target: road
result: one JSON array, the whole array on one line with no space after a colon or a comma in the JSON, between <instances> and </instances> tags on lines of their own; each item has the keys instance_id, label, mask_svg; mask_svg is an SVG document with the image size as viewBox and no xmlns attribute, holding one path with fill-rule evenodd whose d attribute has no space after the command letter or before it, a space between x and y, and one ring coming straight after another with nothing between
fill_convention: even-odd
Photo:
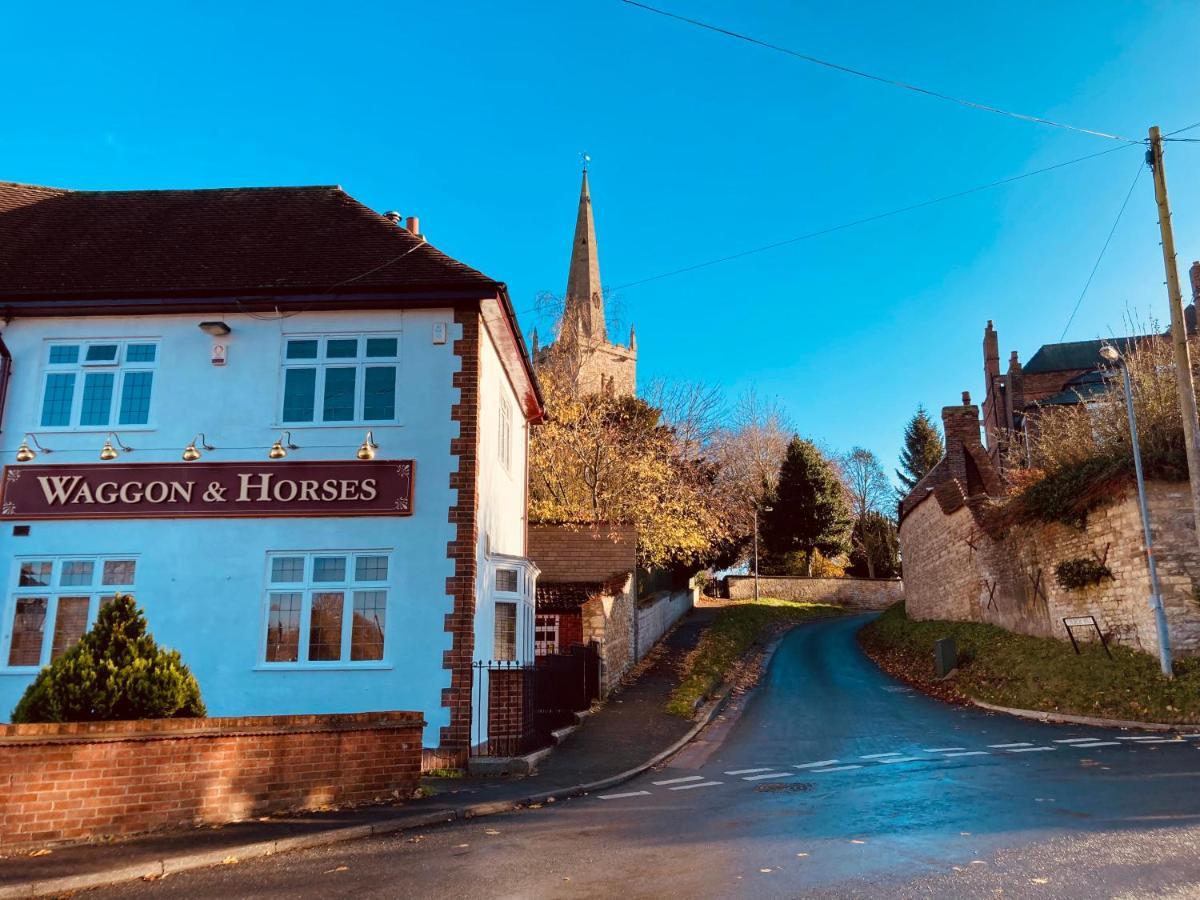
<instances>
[{"instance_id":1,"label":"road","mask_svg":"<svg viewBox=\"0 0 1200 900\"><path fill-rule=\"evenodd\" d=\"M864 617L801 625L783 640L762 685L735 720L720 724L661 768L602 794L497 817L227 866L99 892L110 897L420 897L424 898L577 897L994 897L1200 897L1200 741L1107 729L1055 726L942 705L886 677L858 650L853 637Z\"/></svg>"}]
</instances>

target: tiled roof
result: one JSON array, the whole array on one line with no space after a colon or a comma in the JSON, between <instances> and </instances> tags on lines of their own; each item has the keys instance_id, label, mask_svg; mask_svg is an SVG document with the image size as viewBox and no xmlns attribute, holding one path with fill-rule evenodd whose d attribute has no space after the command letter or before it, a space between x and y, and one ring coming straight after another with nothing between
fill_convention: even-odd
<instances>
[{"instance_id":1,"label":"tiled roof","mask_svg":"<svg viewBox=\"0 0 1200 900\"><path fill-rule=\"evenodd\" d=\"M606 587L605 582L545 582L539 581L536 588L536 611L541 612L563 612L577 609L592 597L602 594Z\"/></svg>"},{"instance_id":2,"label":"tiled roof","mask_svg":"<svg viewBox=\"0 0 1200 900\"><path fill-rule=\"evenodd\" d=\"M76 191L0 182L0 299L8 302L65 295L95 297L248 294L298 294L371 290L408 292L499 289L497 282L447 255L353 199L338 186L128 191Z\"/></svg>"},{"instance_id":3,"label":"tiled roof","mask_svg":"<svg viewBox=\"0 0 1200 900\"><path fill-rule=\"evenodd\" d=\"M1023 368L1023 373L1030 374L1092 369L1100 367L1103 362L1098 352L1103 344L1110 343L1117 347L1124 354L1135 348L1137 344L1145 340L1165 336L1159 333L1118 338L1048 344L1041 346ZM1189 304L1184 308L1185 326L1189 335L1196 335L1196 309L1194 304Z\"/></svg>"}]
</instances>

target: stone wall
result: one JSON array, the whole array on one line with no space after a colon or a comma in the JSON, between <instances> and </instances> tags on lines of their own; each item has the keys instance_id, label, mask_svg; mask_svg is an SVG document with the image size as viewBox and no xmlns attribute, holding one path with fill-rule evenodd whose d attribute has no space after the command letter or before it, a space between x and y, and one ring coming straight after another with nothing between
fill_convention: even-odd
<instances>
[{"instance_id":1,"label":"stone wall","mask_svg":"<svg viewBox=\"0 0 1200 900\"><path fill-rule=\"evenodd\" d=\"M989 622L1020 633L1069 639L1062 618L1092 615L1110 641L1157 654L1158 642L1153 613L1148 606L1149 584L1136 491L1131 486L1117 503L1091 512L1085 530L1058 524L1015 528L999 539L991 539L978 528L967 506L946 514L931 497L913 508L900 525L907 611L912 618ZM1159 576L1174 653L1185 655L1200 653L1200 607L1193 600L1193 574L1200 580L1200 551L1195 534L1190 496L1185 483L1150 482L1147 488ZM1098 585L1072 591L1059 586L1054 571L1060 562L1080 558L1093 559L1108 566L1114 576Z\"/></svg>"},{"instance_id":2,"label":"stone wall","mask_svg":"<svg viewBox=\"0 0 1200 900\"><path fill-rule=\"evenodd\" d=\"M884 609L903 598L904 589L899 579L828 578L797 576L759 576L759 596L802 602L825 603L865 609ZM755 577L751 576L728 576L729 599L753 599Z\"/></svg>"},{"instance_id":3,"label":"stone wall","mask_svg":"<svg viewBox=\"0 0 1200 900\"><path fill-rule=\"evenodd\" d=\"M60 842L108 838L173 827L226 823L275 813L334 805L388 801L411 795L418 783L424 722L419 712L381 712L360 714L189 719L0 726L0 852Z\"/></svg>"},{"instance_id":4,"label":"stone wall","mask_svg":"<svg viewBox=\"0 0 1200 900\"><path fill-rule=\"evenodd\" d=\"M584 644L594 640L600 644L601 666L601 693L605 696L617 685L624 674L634 664L633 631L634 599L633 592L633 576L631 575L621 589L613 592L605 592L586 601L581 608L582 635Z\"/></svg>"}]
</instances>

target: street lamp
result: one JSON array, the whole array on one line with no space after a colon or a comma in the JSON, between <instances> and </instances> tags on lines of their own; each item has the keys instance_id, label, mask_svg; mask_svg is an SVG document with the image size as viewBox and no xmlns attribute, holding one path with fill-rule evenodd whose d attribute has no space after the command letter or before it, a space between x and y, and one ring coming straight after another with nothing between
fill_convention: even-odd
<instances>
[{"instance_id":1,"label":"street lamp","mask_svg":"<svg viewBox=\"0 0 1200 900\"><path fill-rule=\"evenodd\" d=\"M754 546L754 598L756 602L759 600L759 570L758 561L759 557L758 544L758 518L759 512L768 512L772 511L772 506L763 506L761 507L756 504L754 511L754 528L753 532Z\"/></svg>"},{"instance_id":2,"label":"street lamp","mask_svg":"<svg viewBox=\"0 0 1200 900\"><path fill-rule=\"evenodd\" d=\"M1151 588L1150 605L1155 615L1158 638L1160 661L1163 674L1169 678L1173 677L1172 661L1168 629L1156 567L1137 427L1133 403L1131 381L1126 362L1116 348L1106 342L1098 352L1105 361L1118 367L1122 373L1140 507Z\"/></svg>"}]
</instances>

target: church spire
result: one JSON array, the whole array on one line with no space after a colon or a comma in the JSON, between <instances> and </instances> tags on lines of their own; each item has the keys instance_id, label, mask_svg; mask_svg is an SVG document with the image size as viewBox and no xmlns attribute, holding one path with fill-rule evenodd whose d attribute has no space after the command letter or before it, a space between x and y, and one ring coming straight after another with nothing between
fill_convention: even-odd
<instances>
[{"instance_id":1,"label":"church spire","mask_svg":"<svg viewBox=\"0 0 1200 900\"><path fill-rule=\"evenodd\" d=\"M582 337L607 341L607 330L601 284L594 222L586 166L583 175L564 308L564 326L573 327Z\"/></svg>"}]
</instances>

